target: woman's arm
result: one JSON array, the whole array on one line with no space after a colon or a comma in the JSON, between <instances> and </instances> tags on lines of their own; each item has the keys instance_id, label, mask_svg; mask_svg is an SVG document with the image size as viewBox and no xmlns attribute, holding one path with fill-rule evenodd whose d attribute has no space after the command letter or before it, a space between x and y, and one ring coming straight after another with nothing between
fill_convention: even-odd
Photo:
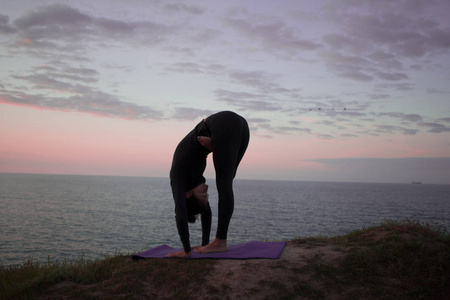
<instances>
[{"instance_id":1,"label":"woman's arm","mask_svg":"<svg viewBox=\"0 0 450 300\"><path fill-rule=\"evenodd\" d=\"M203 136L198 136L197 139L200 144L204 147L211 151L212 152L213 150L211 137Z\"/></svg>"},{"instance_id":2,"label":"woman's arm","mask_svg":"<svg viewBox=\"0 0 450 300\"><path fill-rule=\"evenodd\" d=\"M173 195L175 203L175 212L176 216L175 216L177 228L185 253L190 253L191 249L189 235L189 231L187 215L186 198L185 190L184 185L175 183L172 186Z\"/></svg>"},{"instance_id":3,"label":"woman's arm","mask_svg":"<svg viewBox=\"0 0 450 300\"><path fill-rule=\"evenodd\" d=\"M207 203L207 206L205 210L202 214L201 216L202 228L202 246L206 246L208 243L209 245L211 227L212 217L212 215L209 203Z\"/></svg>"}]
</instances>

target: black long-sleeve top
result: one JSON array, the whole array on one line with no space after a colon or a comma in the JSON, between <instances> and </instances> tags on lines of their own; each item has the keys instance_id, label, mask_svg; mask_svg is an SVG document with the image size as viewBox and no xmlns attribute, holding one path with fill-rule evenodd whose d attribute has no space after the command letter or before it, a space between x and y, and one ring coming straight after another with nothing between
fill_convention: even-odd
<instances>
[{"instance_id":1,"label":"black long-sleeve top","mask_svg":"<svg viewBox=\"0 0 450 300\"><path fill-rule=\"evenodd\" d=\"M198 136L211 136L213 152L213 161L216 173L216 181L219 197L219 215L217 237L226 239L229 221L233 212L234 198L232 184L238 165L244 154L249 140L249 132L248 125L244 118L232 112L226 111L214 114L203 120L191 131L183 139L178 145L174 153L170 175L170 179L175 206L176 222L178 231L185 252L191 252L186 205L186 192L204 182L203 173L206 167L206 158L211 151L201 145L197 140ZM208 245L211 225L211 211L208 203L206 211L202 213L201 219L202 223L202 245Z\"/></svg>"},{"instance_id":2,"label":"black long-sleeve top","mask_svg":"<svg viewBox=\"0 0 450 300\"><path fill-rule=\"evenodd\" d=\"M186 203L186 192L189 191L200 184L205 182L205 178L203 177L203 173L206 167L206 160L207 156L211 151L201 145L197 140L197 136L210 136L204 121L201 121L192 131L188 133L178 145L174 153L170 175L171 184L173 196L175 203L175 210L177 227L185 252L191 252L189 234ZM211 211L208 203L206 211L202 213L201 222L202 220L202 245L207 245L209 242L211 223Z\"/></svg>"}]
</instances>

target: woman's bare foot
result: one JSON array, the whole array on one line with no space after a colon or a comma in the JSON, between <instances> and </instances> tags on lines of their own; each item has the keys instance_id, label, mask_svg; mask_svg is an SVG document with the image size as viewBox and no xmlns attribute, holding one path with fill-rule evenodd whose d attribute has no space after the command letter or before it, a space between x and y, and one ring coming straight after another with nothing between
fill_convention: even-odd
<instances>
[{"instance_id":1,"label":"woman's bare foot","mask_svg":"<svg viewBox=\"0 0 450 300\"><path fill-rule=\"evenodd\" d=\"M203 253L222 252L226 252L227 250L227 242L228 241L216 238L211 243L205 246L200 248L196 248L194 251L197 253Z\"/></svg>"}]
</instances>

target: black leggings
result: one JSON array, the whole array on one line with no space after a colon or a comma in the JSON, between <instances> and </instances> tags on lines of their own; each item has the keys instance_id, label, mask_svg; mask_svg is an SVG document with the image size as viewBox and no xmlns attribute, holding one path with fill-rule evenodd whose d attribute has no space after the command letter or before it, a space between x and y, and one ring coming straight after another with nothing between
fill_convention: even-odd
<instances>
[{"instance_id":1,"label":"black leggings","mask_svg":"<svg viewBox=\"0 0 450 300\"><path fill-rule=\"evenodd\" d=\"M250 136L248 124L245 119L234 113L230 112L223 112L207 117L206 124L211 134L213 149L213 159L216 175L216 183L219 195L218 212L218 223L216 237L220 239L227 239L227 234L229 225L234 209L234 196L232 184L239 164L243 157L248 145Z\"/></svg>"}]
</instances>

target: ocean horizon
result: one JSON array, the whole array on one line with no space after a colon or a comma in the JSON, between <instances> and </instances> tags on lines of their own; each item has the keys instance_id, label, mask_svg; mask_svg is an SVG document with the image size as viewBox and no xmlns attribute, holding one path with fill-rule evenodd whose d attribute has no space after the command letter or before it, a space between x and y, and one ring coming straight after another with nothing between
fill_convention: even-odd
<instances>
[{"instance_id":1,"label":"ocean horizon","mask_svg":"<svg viewBox=\"0 0 450 300\"><path fill-rule=\"evenodd\" d=\"M168 178L152 177L0 173L0 225L2 229L0 244L0 265L6 266L22 264L31 259L41 262L100 258L105 255L117 253L135 253L164 244L181 248L181 243L175 225L173 200ZM235 208L230 226L228 243L232 245L254 240L288 240L298 237L344 234L360 228L378 224L387 219L397 220L407 218L450 228L450 185L433 184L296 181L238 179L234 180ZM211 241L214 236L217 223L217 193L213 179L209 179L210 202L213 215ZM199 221L190 226L192 246L201 242L201 227Z\"/></svg>"}]
</instances>

